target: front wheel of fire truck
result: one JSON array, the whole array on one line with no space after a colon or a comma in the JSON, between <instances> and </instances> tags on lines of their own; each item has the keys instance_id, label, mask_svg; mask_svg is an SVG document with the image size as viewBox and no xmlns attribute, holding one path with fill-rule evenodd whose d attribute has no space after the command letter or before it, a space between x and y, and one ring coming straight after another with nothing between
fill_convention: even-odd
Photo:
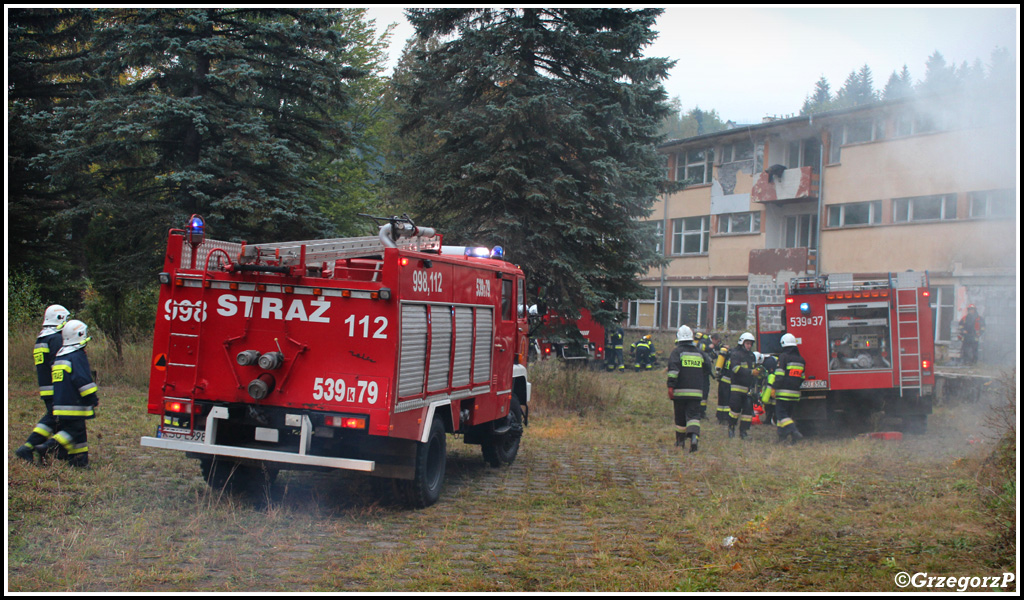
<instances>
[{"instance_id":1,"label":"front wheel of fire truck","mask_svg":"<svg viewBox=\"0 0 1024 600\"><path fill-rule=\"evenodd\" d=\"M434 418L431 424L429 433L426 443L416 443L416 452L414 472L414 478L410 480L397 480L397 487L404 495L409 504L416 508L424 508L432 505L439 499L442 488L446 466L446 434L443 421L438 418Z\"/></svg>"},{"instance_id":2,"label":"front wheel of fire truck","mask_svg":"<svg viewBox=\"0 0 1024 600\"><path fill-rule=\"evenodd\" d=\"M517 456L523 429L523 413L520 401L514 393L510 400L509 412L506 418L495 424L495 431L490 435L489 439L481 444L484 459L491 467L498 467L502 464L512 464Z\"/></svg>"}]
</instances>

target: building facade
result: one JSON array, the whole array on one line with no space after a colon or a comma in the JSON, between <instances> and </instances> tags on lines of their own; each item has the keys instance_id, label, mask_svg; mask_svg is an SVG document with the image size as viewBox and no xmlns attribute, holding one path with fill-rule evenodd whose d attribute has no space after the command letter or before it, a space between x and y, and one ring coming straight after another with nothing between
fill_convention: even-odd
<instances>
[{"instance_id":1,"label":"building facade","mask_svg":"<svg viewBox=\"0 0 1024 600\"><path fill-rule=\"evenodd\" d=\"M988 325L981 355L993 363L1004 349L1016 356L1017 193L1016 113L980 108L976 102L915 99L777 120L664 143L660 147L669 180L687 183L684 189L658 198L650 218L668 265L650 271L641 279L651 294L628 305L629 327L672 330L683 324L709 330L737 332L754 328L758 305L780 302L792 277L820 274L850 274L857 279L874 279L905 270L927 271L932 292L936 341L941 349L956 349L958 323L968 304L975 304Z\"/></svg>"}]
</instances>

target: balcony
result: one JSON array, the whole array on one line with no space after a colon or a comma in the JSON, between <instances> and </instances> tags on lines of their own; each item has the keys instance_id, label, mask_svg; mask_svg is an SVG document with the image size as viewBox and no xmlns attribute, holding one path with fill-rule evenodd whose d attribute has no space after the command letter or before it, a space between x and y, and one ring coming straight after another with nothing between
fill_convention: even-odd
<instances>
[{"instance_id":1,"label":"balcony","mask_svg":"<svg viewBox=\"0 0 1024 600\"><path fill-rule=\"evenodd\" d=\"M813 167L809 166L785 169L780 165L773 165L759 175L755 181L751 193L751 199L756 202L765 203L772 203L796 200L811 200L818 198L819 188L819 175L815 173Z\"/></svg>"},{"instance_id":2,"label":"balcony","mask_svg":"<svg viewBox=\"0 0 1024 600\"><path fill-rule=\"evenodd\" d=\"M808 275L813 275L817 273L817 250L808 248L775 248L771 249L758 249L750 251L748 270L750 274L775 276L782 272L791 273L795 276Z\"/></svg>"}]
</instances>

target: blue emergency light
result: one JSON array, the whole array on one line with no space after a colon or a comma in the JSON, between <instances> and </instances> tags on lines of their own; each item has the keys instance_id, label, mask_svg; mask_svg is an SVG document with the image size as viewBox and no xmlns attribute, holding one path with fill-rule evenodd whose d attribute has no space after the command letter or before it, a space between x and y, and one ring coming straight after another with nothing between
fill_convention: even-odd
<instances>
[{"instance_id":1,"label":"blue emergency light","mask_svg":"<svg viewBox=\"0 0 1024 600\"><path fill-rule=\"evenodd\" d=\"M807 315L811 313L811 308L808 302L804 302L800 304L800 310L801 314Z\"/></svg>"},{"instance_id":2,"label":"blue emergency light","mask_svg":"<svg viewBox=\"0 0 1024 600\"><path fill-rule=\"evenodd\" d=\"M188 242L193 245L198 245L203 242L205 235L205 224L203 218L198 215L193 215L190 218L188 228Z\"/></svg>"}]
</instances>

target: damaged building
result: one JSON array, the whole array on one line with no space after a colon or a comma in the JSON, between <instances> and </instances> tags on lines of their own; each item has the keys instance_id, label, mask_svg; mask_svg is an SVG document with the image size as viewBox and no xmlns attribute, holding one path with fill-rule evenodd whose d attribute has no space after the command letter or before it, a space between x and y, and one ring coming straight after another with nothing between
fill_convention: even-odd
<instances>
[{"instance_id":1,"label":"damaged building","mask_svg":"<svg viewBox=\"0 0 1024 600\"><path fill-rule=\"evenodd\" d=\"M878 279L904 270L927 271L935 317L934 335L940 357L956 358L958 324L969 304L975 304L988 325L981 352L983 361L994 364L1014 363L1015 357L1016 313L1017 203L1015 113L990 110L946 98L881 103L799 117L777 119L661 144L668 179L685 183L685 188L658 198L649 219L668 264L647 273L641 280L651 291L647 298L627 303L629 327L671 331L684 324L710 330L734 332L753 329L758 305L781 302L791 277L825 274L851 274L856 279Z\"/></svg>"}]
</instances>

